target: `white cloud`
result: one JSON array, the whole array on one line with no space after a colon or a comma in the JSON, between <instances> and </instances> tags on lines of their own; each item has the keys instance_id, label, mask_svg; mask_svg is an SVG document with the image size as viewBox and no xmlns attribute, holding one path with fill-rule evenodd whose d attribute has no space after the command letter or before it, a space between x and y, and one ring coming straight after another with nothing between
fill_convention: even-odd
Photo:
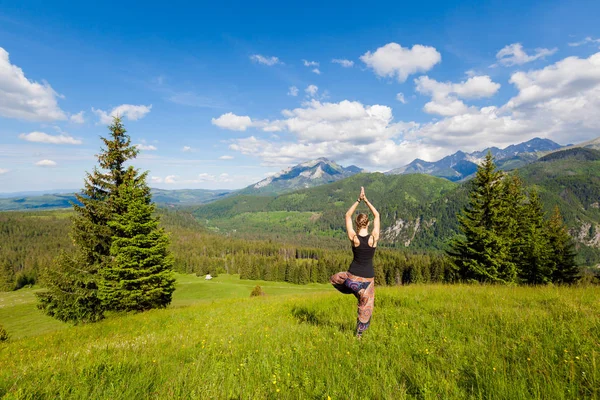
<instances>
[{"instance_id":1,"label":"white cloud","mask_svg":"<svg viewBox=\"0 0 600 400\"><path fill-rule=\"evenodd\" d=\"M600 82L600 53L597 53L584 60L577 57L569 57L557 62L542 69L525 72L515 72L510 79L510 83L514 84L520 92L507 103L509 107L523 106L528 104L558 100L562 98L576 96L597 89Z\"/></svg>"},{"instance_id":2,"label":"white cloud","mask_svg":"<svg viewBox=\"0 0 600 400\"><path fill-rule=\"evenodd\" d=\"M304 65L304 66L309 67L314 66L318 67L319 66L319 62L313 61L302 60Z\"/></svg>"},{"instance_id":3,"label":"white cloud","mask_svg":"<svg viewBox=\"0 0 600 400\"><path fill-rule=\"evenodd\" d=\"M35 163L36 166L46 167L50 167L58 165L57 164L55 161L44 159L45 160L41 160Z\"/></svg>"},{"instance_id":4,"label":"white cloud","mask_svg":"<svg viewBox=\"0 0 600 400\"><path fill-rule=\"evenodd\" d=\"M72 114L69 118L70 121L74 123L81 124L85 123L84 112L85 111L80 111L80 112L76 114Z\"/></svg>"},{"instance_id":5,"label":"white cloud","mask_svg":"<svg viewBox=\"0 0 600 400\"><path fill-rule=\"evenodd\" d=\"M600 129L600 68L600 52L586 58L568 57L542 69L514 73L509 81L520 91L517 95L508 101L504 108L506 112L511 112L519 118L535 121L539 129L544 129L547 135L565 142L575 142L589 139L591 135L597 136Z\"/></svg>"},{"instance_id":6,"label":"white cloud","mask_svg":"<svg viewBox=\"0 0 600 400\"><path fill-rule=\"evenodd\" d=\"M252 126L252 121L250 117L246 116L239 116L230 112L220 116L219 118L212 118L211 121L212 124L224 129L234 130L239 131L245 131L248 127Z\"/></svg>"},{"instance_id":7,"label":"white cloud","mask_svg":"<svg viewBox=\"0 0 600 400\"><path fill-rule=\"evenodd\" d=\"M397 100L403 104L405 104L408 102L405 99L404 94L400 92L401 93L397 93L396 98Z\"/></svg>"},{"instance_id":8,"label":"white cloud","mask_svg":"<svg viewBox=\"0 0 600 400\"><path fill-rule=\"evenodd\" d=\"M296 137L296 142L272 142L252 136L234 141L230 146L232 150L262 158L263 162L268 165L284 165L318 157L333 157L337 159L357 160L373 165L389 162L396 156L410 147L406 154L420 154L431 149L426 147L410 146L404 142L397 143L391 139L400 137L402 133L410 131L417 126L412 123L393 123L392 108L380 105L365 106L359 102L345 100L338 103L322 103L314 99L304 103L303 107L292 110L282 110L285 119L281 120L263 122L267 124L276 124Z\"/></svg>"},{"instance_id":9,"label":"white cloud","mask_svg":"<svg viewBox=\"0 0 600 400\"><path fill-rule=\"evenodd\" d=\"M299 89L295 86L291 86L287 94L294 97L298 95L299 91Z\"/></svg>"},{"instance_id":10,"label":"white cloud","mask_svg":"<svg viewBox=\"0 0 600 400\"><path fill-rule=\"evenodd\" d=\"M572 47L576 47L581 46L587 44L600 44L600 39L595 39L589 36L578 42L572 42L567 44Z\"/></svg>"},{"instance_id":11,"label":"white cloud","mask_svg":"<svg viewBox=\"0 0 600 400\"><path fill-rule=\"evenodd\" d=\"M395 77L400 82L406 81L407 77L412 74L429 71L433 66L441 61L441 55L435 48L421 45L414 45L411 49L402 47L401 45L391 42L379 48L373 53L369 51L359 58L369 67L372 68L377 75L383 77Z\"/></svg>"},{"instance_id":12,"label":"white cloud","mask_svg":"<svg viewBox=\"0 0 600 400\"><path fill-rule=\"evenodd\" d=\"M147 151L156 151L157 149L158 148L152 145L142 144L137 144L134 146L140 150Z\"/></svg>"},{"instance_id":13,"label":"white cloud","mask_svg":"<svg viewBox=\"0 0 600 400\"><path fill-rule=\"evenodd\" d=\"M317 68L315 68L311 71L314 73L318 75L322 74L321 73L321 71Z\"/></svg>"},{"instance_id":14,"label":"white cloud","mask_svg":"<svg viewBox=\"0 0 600 400\"><path fill-rule=\"evenodd\" d=\"M315 97L318 91L318 87L315 85L310 84L305 90L305 91L309 96L314 97Z\"/></svg>"},{"instance_id":15,"label":"white cloud","mask_svg":"<svg viewBox=\"0 0 600 400\"><path fill-rule=\"evenodd\" d=\"M23 133L19 135L20 139L31 142L43 143L56 144L68 144L77 145L82 144L82 141L74 138L65 134L54 135L50 135L43 132L33 131L35 132L27 133L28 134Z\"/></svg>"},{"instance_id":16,"label":"white cloud","mask_svg":"<svg viewBox=\"0 0 600 400\"><path fill-rule=\"evenodd\" d=\"M143 105L137 105L123 104L114 108L109 112L100 109L96 109L92 108L92 110L99 118L99 123L107 125L111 124L113 120L113 117L119 116L126 119L133 121L138 120L142 118L151 111L152 105L147 106Z\"/></svg>"},{"instance_id":17,"label":"white cloud","mask_svg":"<svg viewBox=\"0 0 600 400\"><path fill-rule=\"evenodd\" d=\"M163 179L160 177L152 176L151 178L151 182L154 183L163 183Z\"/></svg>"},{"instance_id":18,"label":"white cloud","mask_svg":"<svg viewBox=\"0 0 600 400\"><path fill-rule=\"evenodd\" d=\"M0 175L1 175L5 174L9 172L9 169L6 169L0 168Z\"/></svg>"},{"instance_id":19,"label":"white cloud","mask_svg":"<svg viewBox=\"0 0 600 400\"><path fill-rule=\"evenodd\" d=\"M255 54L250 56L250 59L253 61L264 65L271 66L278 64L283 64L279 59L278 57L273 57L275 56L267 57L259 54Z\"/></svg>"},{"instance_id":20,"label":"white cloud","mask_svg":"<svg viewBox=\"0 0 600 400\"><path fill-rule=\"evenodd\" d=\"M177 183L178 176L174 175L168 175L170 176L166 176L164 180L164 183L169 184L173 184Z\"/></svg>"},{"instance_id":21,"label":"white cloud","mask_svg":"<svg viewBox=\"0 0 600 400\"><path fill-rule=\"evenodd\" d=\"M500 89L500 84L493 82L489 76L473 76L464 81L459 83L443 82L439 82L426 76L422 76L415 79L416 89L419 93L432 96L432 100L424 105L424 111L431 114L436 114L444 116L450 116L462 114L469 112L469 107L457 98L474 99L493 96Z\"/></svg>"},{"instance_id":22,"label":"white cloud","mask_svg":"<svg viewBox=\"0 0 600 400\"><path fill-rule=\"evenodd\" d=\"M550 49L542 48L536 48L533 55L528 55L523 49L522 43L515 43L506 46L496 54L497 61L501 64L505 66L522 65L547 56L553 55L557 50L557 48Z\"/></svg>"},{"instance_id":23,"label":"white cloud","mask_svg":"<svg viewBox=\"0 0 600 400\"><path fill-rule=\"evenodd\" d=\"M332 59L331 63L335 63L339 64L343 67L348 68L353 66L354 65L354 61L349 60L345 59Z\"/></svg>"},{"instance_id":24,"label":"white cloud","mask_svg":"<svg viewBox=\"0 0 600 400\"><path fill-rule=\"evenodd\" d=\"M47 82L39 83L28 79L25 75L22 69L10 63L9 54L4 48L0 47L0 116L32 121L47 121L64 120L68 117L60 108L57 103L57 97L61 98Z\"/></svg>"},{"instance_id":25,"label":"white cloud","mask_svg":"<svg viewBox=\"0 0 600 400\"><path fill-rule=\"evenodd\" d=\"M229 160L234 159L234 157L229 155L224 155L219 157L220 160Z\"/></svg>"},{"instance_id":26,"label":"white cloud","mask_svg":"<svg viewBox=\"0 0 600 400\"><path fill-rule=\"evenodd\" d=\"M189 146L183 146L182 151L183 152L191 152L192 150L193 149Z\"/></svg>"}]
</instances>

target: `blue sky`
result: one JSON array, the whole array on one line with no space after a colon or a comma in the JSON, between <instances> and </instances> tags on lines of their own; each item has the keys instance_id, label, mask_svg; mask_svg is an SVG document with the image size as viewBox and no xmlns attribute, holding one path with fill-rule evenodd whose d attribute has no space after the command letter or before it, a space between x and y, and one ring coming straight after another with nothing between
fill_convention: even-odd
<instances>
[{"instance_id":1,"label":"blue sky","mask_svg":"<svg viewBox=\"0 0 600 400\"><path fill-rule=\"evenodd\" d=\"M134 164L149 172L151 186L165 188L241 188L287 166L318 157L328 157L344 165L355 164L375 172L400 167L418 157L433 161L460 149L469 151L521 142L537 136L550 138L564 145L600 137L600 34L598 1L388 2L304 2L293 4L260 2L162 3L134 2L0 1L0 192L81 188L85 172L92 169L109 116L120 113L133 140L143 151Z\"/></svg>"}]
</instances>

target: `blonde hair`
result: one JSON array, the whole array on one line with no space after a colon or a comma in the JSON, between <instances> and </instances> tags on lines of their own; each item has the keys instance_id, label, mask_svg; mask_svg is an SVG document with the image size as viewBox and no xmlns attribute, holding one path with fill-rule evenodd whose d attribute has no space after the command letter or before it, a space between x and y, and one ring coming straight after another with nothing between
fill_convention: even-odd
<instances>
[{"instance_id":1,"label":"blonde hair","mask_svg":"<svg viewBox=\"0 0 600 400\"><path fill-rule=\"evenodd\" d=\"M369 223L369 219L368 215L363 213L359 213L357 216L355 221L358 229L359 230L367 227Z\"/></svg>"}]
</instances>

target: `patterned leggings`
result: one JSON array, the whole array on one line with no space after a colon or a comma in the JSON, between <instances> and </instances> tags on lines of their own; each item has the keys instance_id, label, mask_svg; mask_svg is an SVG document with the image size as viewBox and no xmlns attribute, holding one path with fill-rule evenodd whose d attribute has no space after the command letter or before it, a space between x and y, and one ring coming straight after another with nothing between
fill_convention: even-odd
<instances>
[{"instance_id":1,"label":"patterned leggings","mask_svg":"<svg viewBox=\"0 0 600 400\"><path fill-rule=\"evenodd\" d=\"M358 314L356 332L357 336L361 337L363 332L369 327L374 304L375 293L374 292L374 278L365 278L353 275L347 272L340 272L330 277L330 281L333 286L342 293L347 294L353 294L358 300Z\"/></svg>"}]
</instances>

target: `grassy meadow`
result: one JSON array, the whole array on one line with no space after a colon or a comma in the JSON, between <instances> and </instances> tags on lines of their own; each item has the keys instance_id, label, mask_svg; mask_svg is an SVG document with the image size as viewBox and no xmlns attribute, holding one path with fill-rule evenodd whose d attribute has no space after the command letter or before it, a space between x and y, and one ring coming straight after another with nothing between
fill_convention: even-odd
<instances>
[{"instance_id":1,"label":"grassy meadow","mask_svg":"<svg viewBox=\"0 0 600 400\"><path fill-rule=\"evenodd\" d=\"M356 313L354 297L341 295L329 286L316 284L300 286L279 282L246 281L224 274L208 282L199 277L179 275L173 305L167 309L128 315L114 315L94 325L70 326L44 317L36 311L32 289L0 294L0 321L13 337L9 343L0 344L0 396L7 399L48 398L141 399L151 398L218 399L467 399L565 399L600 398L600 295L598 287L517 287L446 285L417 285L377 288L373 324L360 341L353 336ZM249 293L256 284L261 284L267 296L250 298Z\"/></svg>"}]
</instances>

